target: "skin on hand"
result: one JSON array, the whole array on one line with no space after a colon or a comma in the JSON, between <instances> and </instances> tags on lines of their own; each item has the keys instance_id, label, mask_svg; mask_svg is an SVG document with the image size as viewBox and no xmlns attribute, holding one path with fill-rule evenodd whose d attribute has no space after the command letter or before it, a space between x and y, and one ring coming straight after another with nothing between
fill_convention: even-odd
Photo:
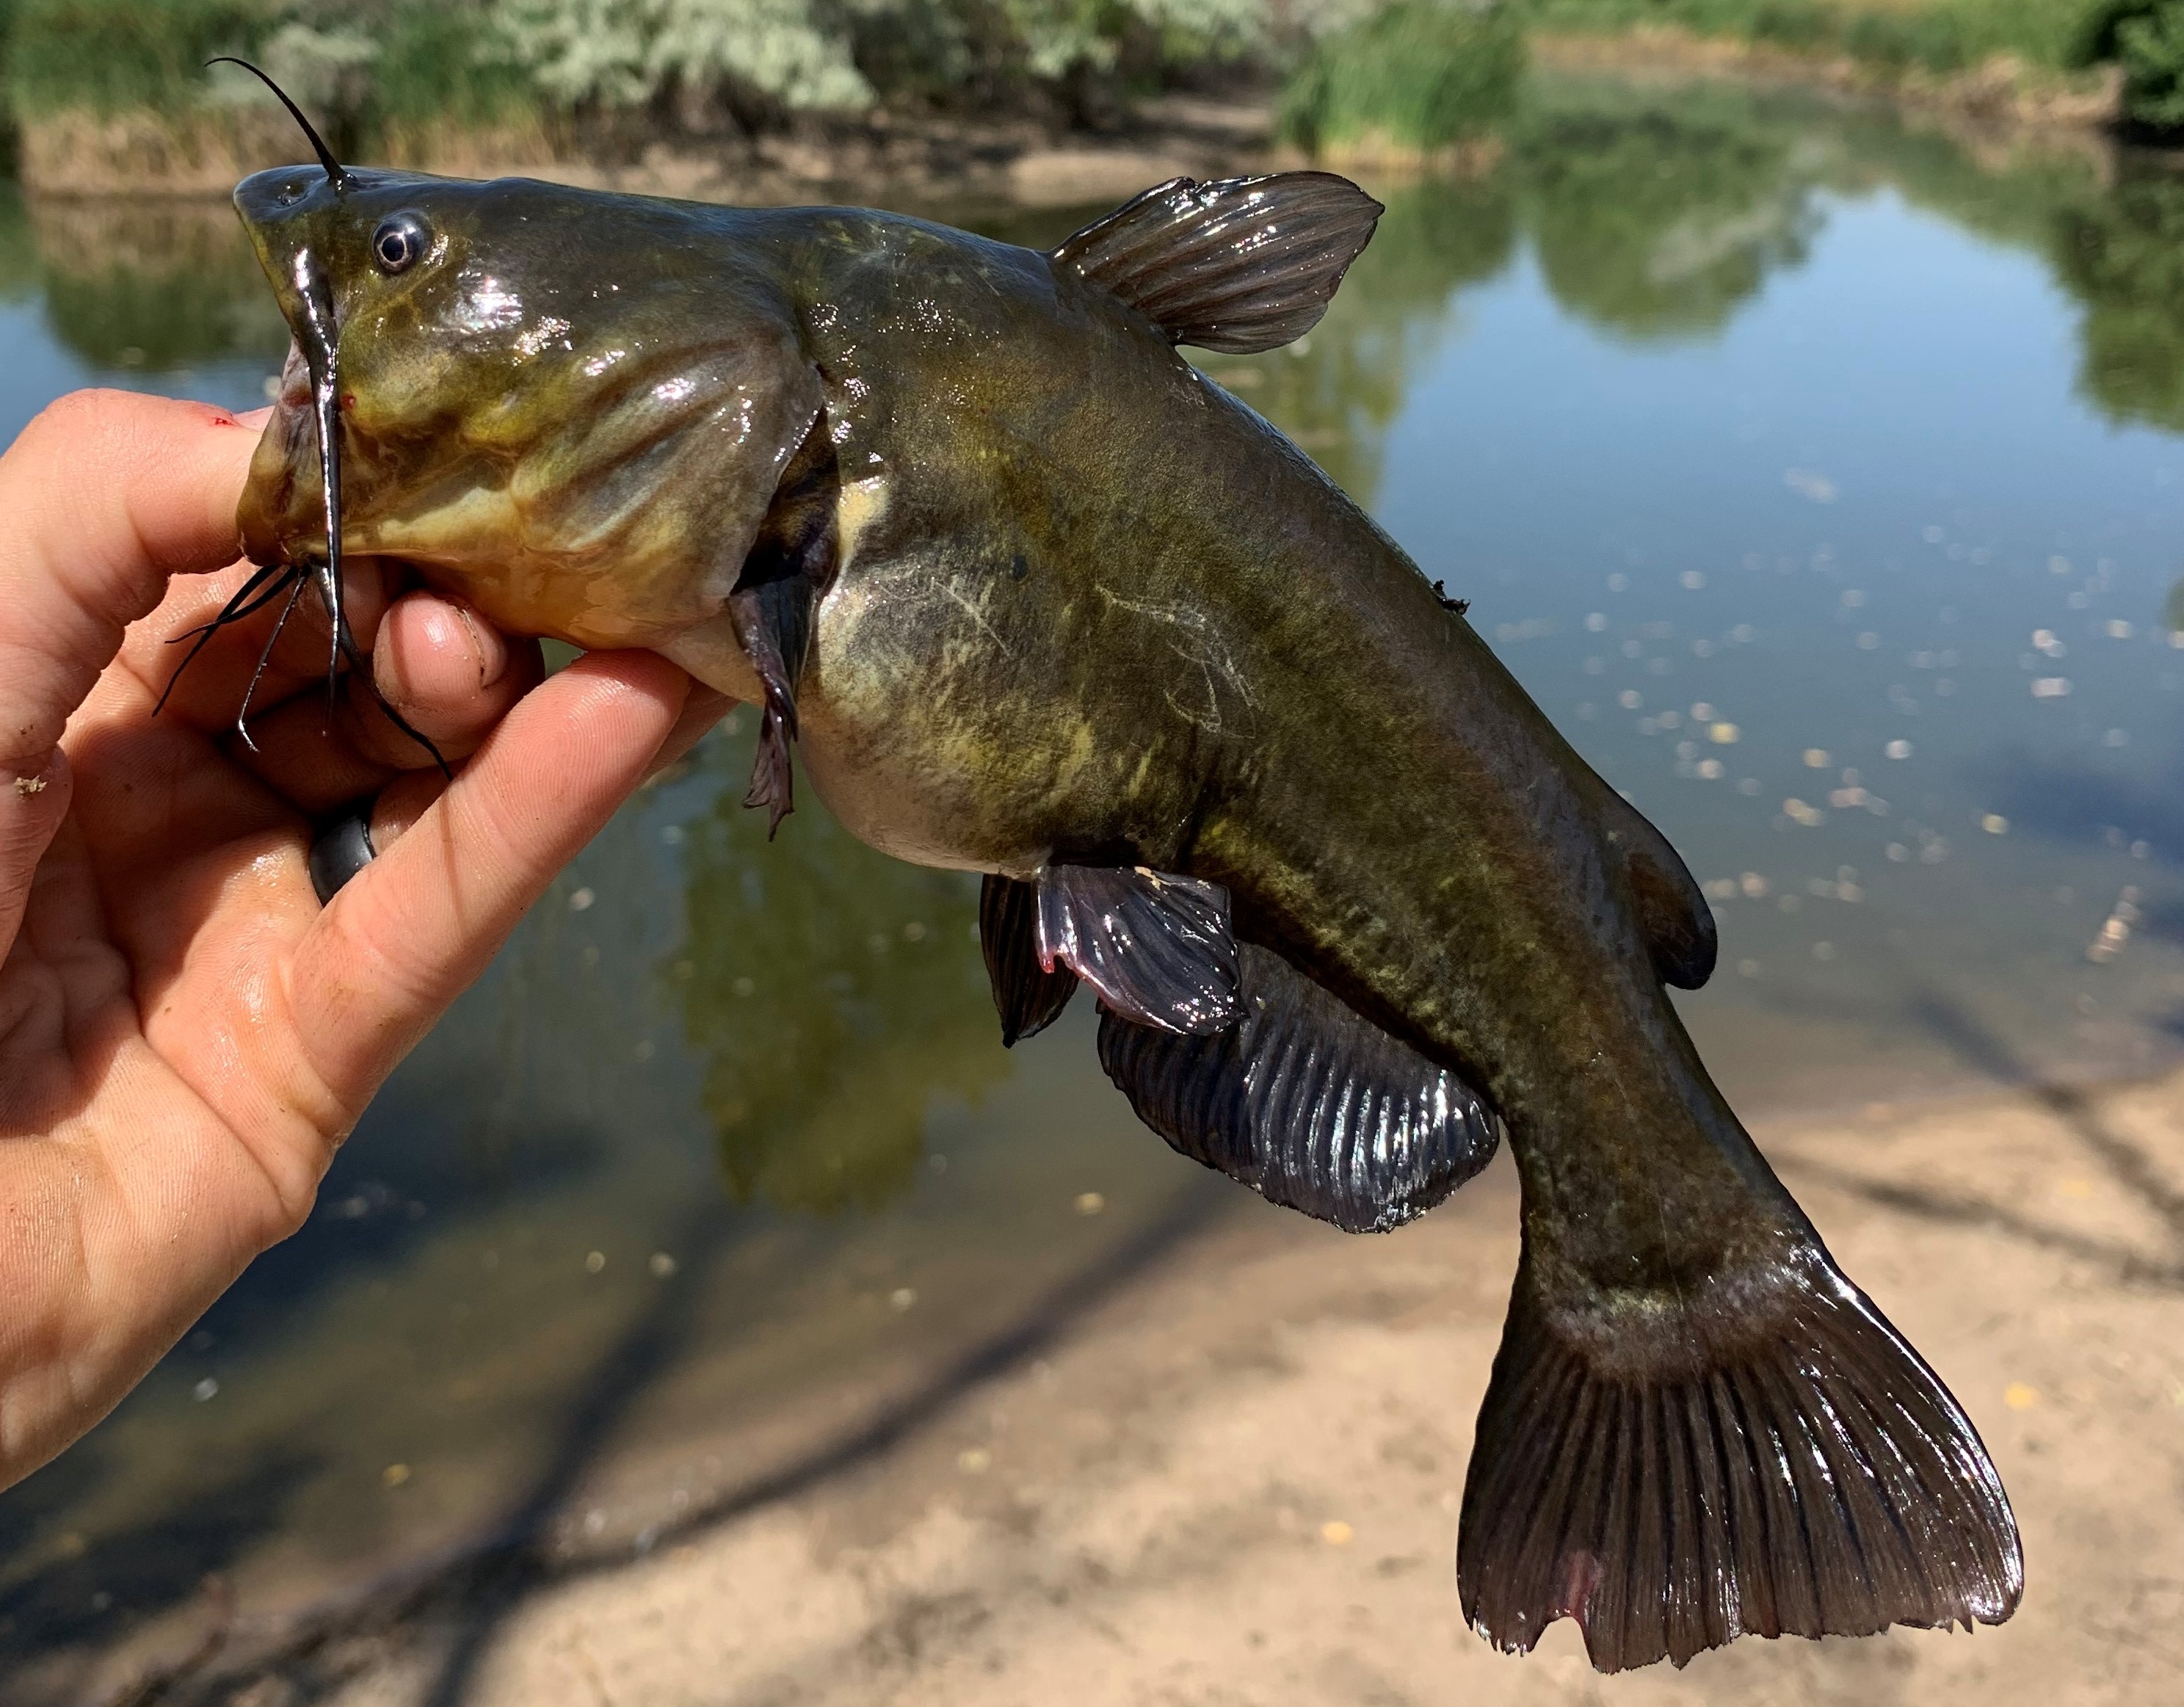
<instances>
[{"instance_id":1,"label":"skin on hand","mask_svg":"<svg viewBox=\"0 0 2184 1707\"><path fill-rule=\"evenodd\" d=\"M169 643L214 613L249 572L235 564L237 506L257 424L205 406L116 393L84 393L54 404L0 458L0 1487L42 1464L105 1414L257 1253L302 1224L332 1154L386 1075L481 971L523 912L650 770L691 745L727 705L651 653L592 654L544 681L536 643L510 639L445 598L395 590L377 565L352 568L350 613L381 692L458 766L452 786L354 682L329 721L324 682L328 629L312 598L299 602L253 700L252 752L231 727L278 607L216 635L155 718L153 709L185 650ZM376 859L322 911L307 875L308 814L375 790Z\"/></svg>"}]
</instances>

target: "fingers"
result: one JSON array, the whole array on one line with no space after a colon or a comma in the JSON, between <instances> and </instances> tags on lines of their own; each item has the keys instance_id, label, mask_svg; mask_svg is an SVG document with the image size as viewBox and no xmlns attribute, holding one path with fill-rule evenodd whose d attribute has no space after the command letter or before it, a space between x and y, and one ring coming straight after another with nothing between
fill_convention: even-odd
<instances>
[{"instance_id":1,"label":"fingers","mask_svg":"<svg viewBox=\"0 0 2184 1707\"><path fill-rule=\"evenodd\" d=\"M524 912L642 780L682 715L690 683L680 669L647 652L589 654L523 698L494 729L454 784L328 906L294 955L290 992L299 1042L320 1081L343 1108L358 1111L394 1063L476 976Z\"/></svg>"},{"instance_id":2,"label":"fingers","mask_svg":"<svg viewBox=\"0 0 2184 1707\"><path fill-rule=\"evenodd\" d=\"M191 657L196 633L249 585L249 565L178 583L161 608L128 633L120 657L149 695L167 696L160 716L219 734L235 761L308 813L373 790L398 772L436 765L432 752L390 717L381 700L454 763L474 750L489 728L544 672L536 642L510 640L469 606L429 591L414 591L387 605L387 573L370 559L351 565L344 581L352 629L373 664L370 683L346 671L331 714L325 691L330 629L316 589L306 584L289 620L281 622L285 596L205 636L203 650ZM231 731L247 695L251 706L247 744Z\"/></svg>"},{"instance_id":3,"label":"fingers","mask_svg":"<svg viewBox=\"0 0 2184 1707\"><path fill-rule=\"evenodd\" d=\"M60 399L32 421L0 460L0 511L10 522L0 546L0 784L42 772L68 717L115 654L125 627L155 606L170 575L207 572L235 558L238 539L234 514L257 433L225 410L125 393L87 392Z\"/></svg>"},{"instance_id":4,"label":"fingers","mask_svg":"<svg viewBox=\"0 0 2184 1707\"><path fill-rule=\"evenodd\" d=\"M223 733L232 727L248 692L254 717L305 690L323 690L332 651L331 631L316 586L306 578L282 586L247 563L237 563L210 576L177 577L157 611L129 628L119 657L161 706L159 714L198 728ZM370 650L391 594L385 566L367 558L347 566L343 597L349 623L360 647ZM220 612L257 578L254 613L213 627Z\"/></svg>"},{"instance_id":5,"label":"fingers","mask_svg":"<svg viewBox=\"0 0 2184 1707\"><path fill-rule=\"evenodd\" d=\"M733 698L694 679L677 722L654 759L651 773L656 774L685 756L738 701Z\"/></svg>"},{"instance_id":6,"label":"fingers","mask_svg":"<svg viewBox=\"0 0 2184 1707\"><path fill-rule=\"evenodd\" d=\"M510 640L466 605L429 593L415 593L397 601L382 626L371 659L378 695L415 729L433 741L449 759L468 756L521 697L543 679L543 658L535 640ZM410 769L429 761L415 740L391 721L376 701L360 702L359 743L391 767Z\"/></svg>"},{"instance_id":7,"label":"fingers","mask_svg":"<svg viewBox=\"0 0 2184 1707\"><path fill-rule=\"evenodd\" d=\"M543 678L543 659L536 642L504 638L470 609L432 594L416 593L398 600L382 625L372 655L373 681L348 677L332 716L315 683L307 683L284 704L251 721L249 745L233 737L226 743L236 761L306 812L315 812L376 789L399 773L460 761L472 753L518 699Z\"/></svg>"}]
</instances>

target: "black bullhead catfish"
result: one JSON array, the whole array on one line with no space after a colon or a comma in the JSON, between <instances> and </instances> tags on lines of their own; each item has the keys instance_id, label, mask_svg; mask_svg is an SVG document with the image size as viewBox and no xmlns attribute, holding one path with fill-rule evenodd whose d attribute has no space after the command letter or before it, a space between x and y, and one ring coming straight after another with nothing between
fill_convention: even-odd
<instances>
[{"instance_id":1,"label":"black bullhead catfish","mask_svg":"<svg viewBox=\"0 0 2184 1707\"><path fill-rule=\"evenodd\" d=\"M1455 607L1312 462L1177 351L1271 349L1314 324L1381 209L1346 180L1315 172L1159 186L1045 254L882 211L710 207L561 187L344 168L322 150L320 165L259 173L235 197L298 347L240 509L260 599L307 572L333 601L342 552L397 558L509 629L591 647L649 647L764 712L750 802L778 817L792 805L793 757L845 827L896 856L983 873L983 939L1006 1041L1036 1032L1087 983L1100 1006L1100 1057L1142 1118L1176 1149L1290 1206L1351 1230L1385 1230L1430 1208L1483 1167L1505 1130L1522 1180L1522 1256L1462 1501L1457 1587L1478 1632L1512 1651L1572 1616L1602 1671L1690 1656L1746 1633L1846 1634L2006 1620L2021 1595L2021 1551L2006 1495L1973 1425L1934 1374L1839 1268L1710 1080L1663 985L1700 985L1716 956L1713 920L1678 855L1565 742Z\"/></svg>"}]
</instances>

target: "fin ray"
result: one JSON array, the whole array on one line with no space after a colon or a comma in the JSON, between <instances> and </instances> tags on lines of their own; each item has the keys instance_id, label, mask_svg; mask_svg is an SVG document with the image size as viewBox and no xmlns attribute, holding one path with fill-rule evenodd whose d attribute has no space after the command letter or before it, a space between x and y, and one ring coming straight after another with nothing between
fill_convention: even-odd
<instances>
[{"instance_id":1,"label":"fin ray","mask_svg":"<svg viewBox=\"0 0 2184 1707\"><path fill-rule=\"evenodd\" d=\"M1704 1282L1695 1297L1549 1298L1529 1240L1467 1479L1459 1545L1459 1589L1467 1619L1502 1648L1525 1651L1556 1617L1577 1618L1596 1668L1610 1672L1666 1658L1679 1665L1741 1634L1864 1635L1897 1624L1929 1626L2003 1621L2022 1593L2022 1558L2009 1504L1982 1443L1954 1400L1875 1308L1806 1240L1784 1255Z\"/></svg>"},{"instance_id":2,"label":"fin ray","mask_svg":"<svg viewBox=\"0 0 2184 1707\"><path fill-rule=\"evenodd\" d=\"M1494 1122L1476 1092L1365 1020L1270 951L1245 943L1239 950L1242 1015L1234 1028L1213 1035L1178 1037L1135 1024L1111 1010L1103 1016L1099 1041L1102 1064L1144 1120L1180 1152L1251 1186L1269 1199L1354 1232L1390 1230L1439 1203L1489 1161L1498 1141Z\"/></svg>"},{"instance_id":3,"label":"fin ray","mask_svg":"<svg viewBox=\"0 0 2184 1707\"><path fill-rule=\"evenodd\" d=\"M1206 181L1180 177L1155 187L1066 240L1051 256L1145 313L1173 342L1230 353L1253 353L1290 343L1318 322L1347 268L1371 237L1382 206L1349 181L1329 172L1300 171Z\"/></svg>"},{"instance_id":4,"label":"fin ray","mask_svg":"<svg viewBox=\"0 0 2184 1707\"><path fill-rule=\"evenodd\" d=\"M979 912L980 940L996 1008L1001 1020L1005 1047L1041 1031L1058 1018L1077 989L1078 979L1065 966L1049 970L1039 963L1036 943L1038 903L1036 884L989 873L982 883Z\"/></svg>"},{"instance_id":5,"label":"fin ray","mask_svg":"<svg viewBox=\"0 0 2184 1707\"><path fill-rule=\"evenodd\" d=\"M1223 1030L1234 1024L1238 1010L1236 943L1230 930L1228 893L1217 884L1137 867L1061 864L1044 867L1037 877L1036 940L1039 962L1046 971L1064 965L1095 990L1104 1005L1144 1024L1170 1032L1202 1034Z\"/></svg>"}]
</instances>

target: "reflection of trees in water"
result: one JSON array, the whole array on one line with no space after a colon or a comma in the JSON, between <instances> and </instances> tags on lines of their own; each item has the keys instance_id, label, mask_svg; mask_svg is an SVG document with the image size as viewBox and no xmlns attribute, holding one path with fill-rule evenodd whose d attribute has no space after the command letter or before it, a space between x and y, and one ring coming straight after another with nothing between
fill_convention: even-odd
<instances>
[{"instance_id":1,"label":"reflection of trees in water","mask_svg":"<svg viewBox=\"0 0 2184 1707\"><path fill-rule=\"evenodd\" d=\"M1453 328L1448 298L1460 287L1494 276L1506 265L1513 249L1514 222L1506 187L1498 178L1425 181L1379 192L1387 206L1372 242L1349 273L1326 320L1299 344L1250 359L1206 357L1206 369L1284 431L1361 502L1369 501L1377 485L1384 434L1401 409L1408 380Z\"/></svg>"},{"instance_id":2,"label":"reflection of trees in water","mask_svg":"<svg viewBox=\"0 0 2184 1707\"><path fill-rule=\"evenodd\" d=\"M19 244L29 263L25 281L42 287L47 321L58 340L77 354L99 366L172 371L216 360L259 359L271 371L278 365L289 341L270 291L232 209L224 203L39 202L27 209L13 199L0 213L0 286L14 280L9 265ZM13 219L23 234L10 243L6 229Z\"/></svg>"},{"instance_id":3,"label":"reflection of trees in water","mask_svg":"<svg viewBox=\"0 0 2184 1707\"><path fill-rule=\"evenodd\" d=\"M2104 192L2086 195L2059 209L2053 220L2051 252L2058 278L2086 309L2081 331L2081 390L2113 419L2184 430L2184 185L2164 172L2133 172Z\"/></svg>"},{"instance_id":4,"label":"reflection of trees in water","mask_svg":"<svg viewBox=\"0 0 2184 1707\"><path fill-rule=\"evenodd\" d=\"M1688 113L1656 106L1634 111L1558 111L1540 114L1521 134L1513 158L1527 227L1536 246L1542 272L1557 302L1571 313L1625 335L1643 338L1714 335L1776 269L1802 264L1818 224L1794 131L1709 112Z\"/></svg>"},{"instance_id":5,"label":"reflection of trees in water","mask_svg":"<svg viewBox=\"0 0 2184 1707\"><path fill-rule=\"evenodd\" d=\"M862 845L836 824L805 785L777 842L766 843L766 815L741 806L750 747L748 739L710 745L724 784L711 812L688 826L684 857L688 937L666 969L691 1047L706 1062L702 1100L718 1131L720 1165L734 1198L815 1213L880 1205L907 1189L921 1153L925 1118L936 1095L973 1099L1010 1073L975 936L977 880L899 862Z\"/></svg>"},{"instance_id":6,"label":"reflection of trees in water","mask_svg":"<svg viewBox=\"0 0 2184 1707\"><path fill-rule=\"evenodd\" d=\"M11 185L0 183L0 302L14 302L34 296L38 286L37 252L20 193Z\"/></svg>"}]
</instances>

